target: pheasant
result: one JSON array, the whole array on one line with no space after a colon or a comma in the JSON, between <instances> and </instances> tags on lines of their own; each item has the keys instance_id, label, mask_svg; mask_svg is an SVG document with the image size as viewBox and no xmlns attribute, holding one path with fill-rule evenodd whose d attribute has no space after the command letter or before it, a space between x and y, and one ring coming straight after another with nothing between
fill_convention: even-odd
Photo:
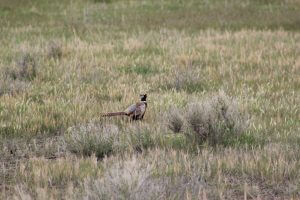
<instances>
[{"instance_id":1,"label":"pheasant","mask_svg":"<svg viewBox=\"0 0 300 200\"><path fill-rule=\"evenodd\" d=\"M141 98L140 102L138 102L129 106L127 109L122 112L113 112L102 114L102 117L121 116L124 115L126 116L128 116L132 119L130 120L142 120L146 111L147 105L147 100L146 102L147 96L147 94L141 94L140 97Z\"/></svg>"}]
</instances>

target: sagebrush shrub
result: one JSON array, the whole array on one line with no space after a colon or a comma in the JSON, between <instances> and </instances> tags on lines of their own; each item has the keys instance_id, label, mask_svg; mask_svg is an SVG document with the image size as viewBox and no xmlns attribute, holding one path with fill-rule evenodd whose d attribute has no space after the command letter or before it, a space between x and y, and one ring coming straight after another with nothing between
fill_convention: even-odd
<instances>
[{"instance_id":1,"label":"sagebrush shrub","mask_svg":"<svg viewBox=\"0 0 300 200\"><path fill-rule=\"evenodd\" d=\"M171 108L168 113L166 119L167 117L167 124L170 129L174 132L176 133L181 132L184 124L184 119L180 110L176 108Z\"/></svg>"},{"instance_id":2,"label":"sagebrush shrub","mask_svg":"<svg viewBox=\"0 0 300 200\"><path fill-rule=\"evenodd\" d=\"M1 72L4 79L13 80L26 81L30 81L34 79L36 77L37 73L37 62L35 57L29 53L24 53L18 58L15 64L9 67L3 69Z\"/></svg>"},{"instance_id":3,"label":"sagebrush shrub","mask_svg":"<svg viewBox=\"0 0 300 200\"><path fill-rule=\"evenodd\" d=\"M240 106L236 100L227 96L224 92L220 92L215 95L198 102L192 103L188 105L184 114L180 114L177 110L172 109L167 116L168 120L168 126L172 131L176 133L181 131L187 136L195 141L200 144L207 141L211 144L216 144L225 143L229 139L233 137L238 136L245 131L248 125L248 119L246 114L241 111Z\"/></svg>"},{"instance_id":4,"label":"sagebrush shrub","mask_svg":"<svg viewBox=\"0 0 300 200\"><path fill-rule=\"evenodd\" d=\"M133 156L132 159L123 161L123 160L118 161L108 168L101 178L95 179L89 178L85 180L83 193L84 199L127 199L138 200L142 199L146 200L163 199L184 199L187 192L195 197L199 193L199 189L204 186L204 182L200 181L198 176L193 177L183 176L168 177L163 175L159 176L154 176L155 168L155 162L148 162Z\"/></svg>"},{"instance_id":5,"label":"sagebrush shrub","mask_svg":"<svg viewBox=\"0 0 300 200\"><path fill-rule=\"evenodd\" d=\"M247 126L248 122L246 115L240 111L237 101L229 97L222 92L205 100L201 102L195 103L189 105L186 114L187 124L191 131L189 131L197 142L202 143L208 141L212 144L222 143L230 137L239 135L244 132Z\"/></svg>"},{"instance_id":6,"label":"sagebrush shrub","mask_svg":"<svg viewBox=\"0 0 300 200\"><path fill-rule=\"evenodd\" d=\"M62 49L62 45L59 42L55 41L51 41L48 46L48 51L47 53L49 58L59 59L61 58L63 53Z\"/></svg>"},{"instance_id":7,"label":"sagebrush shrub","mask_svg":"<svg viewBox=\"0 0 300 200\"><path fill-rule=\"evenodd\" d=\"M17 69L13 70L11 75L13 79L28 80L32 80L36 77L37 73L37 63L35 57L29 53L26 53L22 55L17 63Z\"/></svg>"},{"instance_id":8,"label":"sagebrush shrub","mask_svg":"<svg viewBox=\"0 0 300 200\"><path fill-rule=\"evenodd\" d=\"M99 123L87 123L89 124L77 126L69 128L65 136L66 144L67 142L67 147L70 151L74 153L88 156L94 154L99 158L101 158L113 152L115 148L118 144L120 138L119 137L120 132L117 126L110 124L107 125Z\"/></svg>"},{"instance_id":9,"label":"sagebrush shrub","mask_svg":"<svg viewBox=\"0 0 300 200\"><path fill-rule=\"evenodd\" d=\"M125 134L127 135L127 140L129 144L128 146L133 149L138 151L142 151L143 149L147 149L153 147L155 144L155 140L154 136L150 127L146 125L142 125L138 124L139 125L135 125L131 126L125 130Z\"/></svg>"},{"instance_id":10,"label":"sagebrush shrub","mask_svg":"<svg viewBox=\"0 0 300 200\"><path fill-rule=\"evenodd\" d=\"M9 94L13 95L23 91L31 85L27 82L19 80L14 80L10 78L0 78L0 96L1 96L5 94Z\"/></svg>"},{"instance_id":11,"label":"sagebrush shrub","mask_svg":"<svg viewBox=\"0 0 300 200\"><path fill-rule=\"evenodd\" d=\"M85 198L88 199L135 199L136 193L140 192L140 190L144 190L143 185L144 181L149 178L152 166L143 166L134 156L132 160L122 161L117 162L108 169L100 179L93 180L91 179L86 179L84 186Z\"/></svg>"},{"instance_id":12,"label":"sagebrush shrub","mask_svg":"<svg viewBox=\"0 0 300 200\"><path fill-rule=\"evenodd\" d=\"M15 64L5 68L0 69L0 96L4 95L5 94L15 94L20 92L24 90L30 86L30 81L32 81L37 75L37 63L35 57L29 53L23 53L18 59Z\"/></svg>"}]
</instances>

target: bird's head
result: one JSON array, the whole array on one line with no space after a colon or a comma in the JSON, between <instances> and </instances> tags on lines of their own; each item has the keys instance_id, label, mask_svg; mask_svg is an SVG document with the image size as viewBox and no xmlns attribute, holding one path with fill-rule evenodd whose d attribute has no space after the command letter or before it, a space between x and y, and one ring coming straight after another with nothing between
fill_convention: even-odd
<instances>
[{"instance_id":1,"label":"bird's head","mask_svg":"<svg viewBox=\"0 0 300 200\"><path fill-rule=\"evenodd\" d=\"M140 94L141 101L146 101L147 97L147 94Z\"/></svg>"}]
</instances>

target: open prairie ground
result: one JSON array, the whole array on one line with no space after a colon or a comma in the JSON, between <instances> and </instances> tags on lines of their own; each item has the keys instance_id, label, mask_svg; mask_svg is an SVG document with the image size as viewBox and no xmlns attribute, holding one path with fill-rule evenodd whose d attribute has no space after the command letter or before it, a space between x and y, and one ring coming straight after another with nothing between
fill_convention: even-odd
<instances>
[{"instance_id":1,"label":"open prairie ground","mask_svg":"<svg viewBox=\"0 0 300 200\"><path fill-rule=\"evenodd\" d=\"M52 0L0 0L0 199L209 199L300 199L300 0L158 0ZM102 113L124 110L127 106L137 101L140 93L148 93L148 107L143 121L131 122L125 117L101 118Z\"/></svg>"}]
</instances>

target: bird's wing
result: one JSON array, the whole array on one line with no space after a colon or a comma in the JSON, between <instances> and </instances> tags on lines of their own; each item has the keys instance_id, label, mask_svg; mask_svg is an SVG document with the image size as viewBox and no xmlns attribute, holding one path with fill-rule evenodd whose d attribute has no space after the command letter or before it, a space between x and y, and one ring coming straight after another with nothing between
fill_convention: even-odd
<instances>
[{"instance_id":1,"label":"bird's wing","mask_svg":"<svg viewBox=\"0 0 300 200\"><path fill-rule=\"evenodd\" d=\"M133 104L129 106L124 112L128 114L126 115L130 115L136 111L137 107L137 105L135 104Z\"/></svg>"},{"instance_id":2,"label":"bird's wing","mask_svg":"<svg viewBox=\"0 0 300 200\"><path fill-rule=\"evenodd\" d=\"M136 105L136 109L134 113L132 113L136 116L140 116L144 114L146 109L146 105L143 103L137 103Z\"/></svg>"},{"instance_id":3,"label":"bird's wing","mask_svg":"<svg viewBox=\"0 0 300 200\"><path fill-rule=\"evenodd\" d=\"M137 103L137 108L139 109L137 109L139 113L137 114L142 115L144 114L146 110L146 106L145 103Z\"/></svg>"}]
</instances>

